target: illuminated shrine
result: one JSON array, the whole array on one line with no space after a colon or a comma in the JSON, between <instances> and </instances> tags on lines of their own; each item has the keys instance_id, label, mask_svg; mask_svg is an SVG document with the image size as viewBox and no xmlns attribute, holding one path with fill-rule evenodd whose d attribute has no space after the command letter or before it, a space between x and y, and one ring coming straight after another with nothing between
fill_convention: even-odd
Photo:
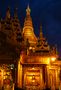
<instances>
[{"instance_id":1,"label":"illuminated shrine","mask_svg":"<svg viewBox=\"0 0 61 90\"><path fill-rule=\"evenodd\" d=\"M58 58L58 55L56 46L51 47L46 40L46 39L43 34L42 27L42 23L40 26L40 30L39 28L40 34L39 32L39 37L37 38L34 32L34 29L32 19L30 14L31 12L31 8L30 10L29 4L26 10L26 15L23 28L20 26L20 22L18 18L17 12L17 8L14 13L14 17L11 17L10 13L10 9L8 8L7 10L5 19L1 19L0 22L0 53L0 86L1 84L0 88L2 88L2 85L3 87L6 79L6 82L8 77L9 78L8 80L12 80L16 87L17 86L19 88L23 88L25 90L42 90L47 88L47 87L52 89L50 90L54 90L53 87L56 89L58 89L60 85L61 79L61 62Z\"/></svg>"}]
</instances>

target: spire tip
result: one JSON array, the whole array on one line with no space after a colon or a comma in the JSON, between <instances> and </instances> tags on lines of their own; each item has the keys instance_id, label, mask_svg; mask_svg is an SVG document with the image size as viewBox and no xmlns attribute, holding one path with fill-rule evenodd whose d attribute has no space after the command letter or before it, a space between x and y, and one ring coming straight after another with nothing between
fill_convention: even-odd
<instances>
[{"instance_id":1,"label":"spire tip","mask_svg":"<svg viewBox=\"0 0 61 90\"><path fill-rule=\"evenodd\" d=\"M27 15L30 15L31 9L30 11L29 3L26 10Z\"/></svg>"}]
</instances>

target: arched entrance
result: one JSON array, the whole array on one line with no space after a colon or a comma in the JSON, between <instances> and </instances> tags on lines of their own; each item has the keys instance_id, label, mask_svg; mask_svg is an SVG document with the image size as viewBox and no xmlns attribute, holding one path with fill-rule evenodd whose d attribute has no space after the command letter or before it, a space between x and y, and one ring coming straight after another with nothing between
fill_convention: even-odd
<instances>
[{"instance_id":1,"label":"arched entrance","mask_svg":"<svg viewBox=\"0 0 61 90\"><path fill-rule=\"evenodd\" d=\"M43 89L44 85L44 83L42 73L42 69L41 69L37 67L38 68L33 67L35 68L30 68L25 70L24 78L24 82L23 87L27 88L25 89L28 90L38 90Z\"/></svg>"}]
</instances>

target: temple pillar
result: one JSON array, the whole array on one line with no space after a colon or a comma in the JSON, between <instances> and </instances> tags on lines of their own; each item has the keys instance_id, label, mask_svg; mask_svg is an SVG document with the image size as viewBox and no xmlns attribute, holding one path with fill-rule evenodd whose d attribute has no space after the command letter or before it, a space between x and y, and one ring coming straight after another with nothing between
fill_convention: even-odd
<instances>
[{"instance_id":1,"label":"temple pillar","mask_svg":"<svg viewBox=\"0 0 61 90\"><path fill-rule=\"evenodd\" d=\"M22 65L20 64L20 60L18 63L18 81L17 81L19 89L20 88L22 88Z\"/></svg>"}]
</instances>

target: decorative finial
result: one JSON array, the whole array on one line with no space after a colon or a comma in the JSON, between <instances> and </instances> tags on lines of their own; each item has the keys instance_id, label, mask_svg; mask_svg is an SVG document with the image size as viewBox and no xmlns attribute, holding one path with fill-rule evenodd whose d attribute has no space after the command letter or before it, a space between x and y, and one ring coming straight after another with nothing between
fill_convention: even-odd
<instances>
[{"instance_id":1,"label":"decorative finial","mask_svg":"<svg viewBox=\"0 0 61 90\"><path fill-rule=\"evenodd\" d=\"M8 6L6 14L6 18L10 18L10 8Z\"/></svg>"},{"instance_id":2,"label":"decorative finial","mask_svg":"<svg viewBox=\"0 0 61 90\"><path fill-rule=\"evenodd\" d=\"M40 38L43 38L42 27L42 23L40 26Z\"/></svg>"},{"instance_id":3,"label":"decorative finial","mask_svg":"<svg viewBox=\"0 0 61 90\"><path fill-rule=\"evenodd\" d=\"M30 11L29 3L26 10L27 15L30 15L31 9Z\"/></svg>"}]
</instances>

